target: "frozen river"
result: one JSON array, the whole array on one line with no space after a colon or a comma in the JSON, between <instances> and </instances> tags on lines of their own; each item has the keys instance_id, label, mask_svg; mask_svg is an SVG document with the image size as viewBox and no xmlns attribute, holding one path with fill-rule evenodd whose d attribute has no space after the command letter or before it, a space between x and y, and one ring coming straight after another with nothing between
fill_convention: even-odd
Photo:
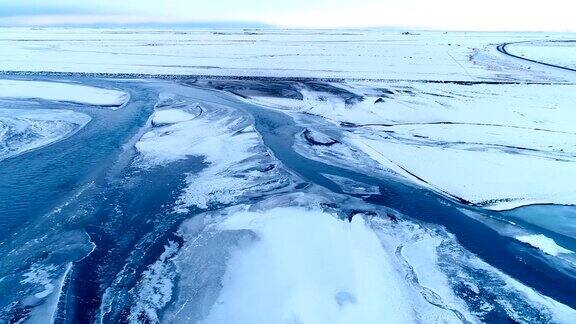
<instances>
[{"instance_id":1,"label":"frozen river","mask_svg":"<svg viewBox=\"0 0 576 324\"><path fill-rule=\"evenodd\" d=\"M435 80L353 80L251 77L217 77L129 78L65 73L4 76L9 91L0 92L0 246L0 322L62 323L95 322L254 322L351 323L414 322L438 319L448 322L569 322L576 317L576 209L572 185L576 172L576 114L570 110L576 92L569 77L528 82L509 80L439 82Z\"/></svg>"}]
</instances>

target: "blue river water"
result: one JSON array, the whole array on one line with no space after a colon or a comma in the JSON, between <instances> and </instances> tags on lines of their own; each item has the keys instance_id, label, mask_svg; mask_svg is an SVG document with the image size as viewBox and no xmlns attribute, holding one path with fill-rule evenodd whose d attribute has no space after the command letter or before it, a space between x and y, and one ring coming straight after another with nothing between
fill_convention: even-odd
<instances>
[{"instance_id":1,"label":"blue river water","mask_svg":"<svg viewBox=\"0 0 576 324\"><path fill-rule=\"evenodd\" d=\"M17 278L20 271L41 262L73 263L72 268L66 278L55 316L56 323L90 323L100 314L108 323L125 320L130 299L128 293L147 266L157 260L167 242L180 240L174 233L182 221L202 211L194 209L182 214L172 213L168 209L184 186L185 174L202 170L204 166L202 159L193 157L166 166L143 170L132 165L136 154L132 145L146 125L157 101L159 89L152 81L124 81L74 77L74 81L107 88L119 88L130 93L131 99L127 105L117 110L58 102L39 102L43 109L69 109L89 114L93 118L90 123L71 137L46 147L0 162L0 277L9 278L0 282L0 320L16 321L27 317L36 304L14 306L13 302L22 298ZM560 268L533 250L462 212L468 210L493 220L513 219L546 232L548 236L576 250L576 241L572 231L563 231L552 221L542 221L542 215L560 213L563 218L574 221L574 208L552 206L526 207L504 213L490 212L451 200L429 190L413 186L394 178L386 178L324 163L304 157L294 150L294 137L304 129L287 115L249 104L223 92L189 86L188 99L192 102L211 102L232 107L253 117L255 127L266 145L287 169L299 176L303 182L320 186L339 194L348 194L325 175L335 175L380 188L380 194L352 195L370 204L388 207L419 221L443 226L456 237L460 244L486 262L528 286L571 307L576 308L576 278L573 272ZM102 315L102 301L110 285L125 287L124 292L107 298L113 306ZM56 253L64 239L79 245L68 244L63 253ZM496 316L494 320L505 320L504 315Z\"/></svg>"}]
</instances>

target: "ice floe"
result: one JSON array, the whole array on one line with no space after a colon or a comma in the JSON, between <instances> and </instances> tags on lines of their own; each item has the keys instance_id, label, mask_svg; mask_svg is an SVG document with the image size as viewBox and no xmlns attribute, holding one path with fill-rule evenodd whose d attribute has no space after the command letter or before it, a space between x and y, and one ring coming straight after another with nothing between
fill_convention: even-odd
<instances>
[{"instance_id":1,"label":"ice floe","mask_svg":"<svg viewBox=\"0 0 576 324\"><path fill-rule=\"evenodd\" d=\"M172 298L172 292L174 288L174 280L177 274L174 266L172 262L168 262L175 254L178 250L178 245L174 242L170 242L166 247L164 251L156 262L149 266L146 271L142 274L142 279L134 290L136 297L136 303L132 306L129 321L132 323L137 323L144 318L148 319L154 323L159 322L159 317L157 311L166 307Z\"/></svg>"},{"instance_id":2,"label":"ice floe","mask_svg":"<svg viewBox=\"0 0 576 324\"><path fill-rule=\"evenodd\" d=\"M559 254L570 254L575 252L564 248L558 245L553 239L549 238L544 235L540 234L535 235L527 235L517 236L516 239L522 242L541 250L545 253L553 256L557 256Z\"/></svg>"},{"instance_id":3,"label":"ice floe","mask_svg":"<svg viewBox=\"0 0 576 324\"><path fill-rule=\"evenodd\" d=\"M513 222L521 222L531 224L543 229L557 233L571 238L576 239L576 206L556 205L531 205L506 211L501 213L505 218Z\"/></svg>"},{"instance_id":4,"label":"ice floe","mask_svg":"<svg viewBox=\"0 0 576 324\"><path fill-rule=\"evenodd\" d=\"M167 124L173 124L188 121L198 116L194 115L182 110L176 109L167 109L165 110L160 110L155 112L153 116L152 123L156 126Z\"/></svg>"},{"instance_id":5,"label":"ice floe","mask_svg":"<svg viewBox=\"0 0 576 324\"><path fill-rule=\"evenodd\" d=\"M0 269L0 291L2 291L2 298L0 298L0 322L53 323L56 319L61 296L64 294L64 286L72 268L73 263L85 257L94 249L94 245L90 242L89 237L83 230L59 232L57 237L48 235L17 245L6 254L13 262L6 262ZM13 261L25 260L23 263Z\"/></svg>"}]
</instances>

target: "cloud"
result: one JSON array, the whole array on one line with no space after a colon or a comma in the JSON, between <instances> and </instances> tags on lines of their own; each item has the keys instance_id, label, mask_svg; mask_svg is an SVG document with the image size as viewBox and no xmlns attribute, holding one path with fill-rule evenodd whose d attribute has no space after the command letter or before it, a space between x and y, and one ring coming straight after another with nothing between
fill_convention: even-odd
<instances>
[{"instance_id":1,"label":"cloud","mask_svg":"<svg viewBox=\"0 0 576 324\"><path fill-rule=\"evenodd\" d=\"M45 1L25 0L12 1L6 0L0 0L0 17L28 16L45 15L57 15L80 14L80 13L89 14L99 12L99 8L80 5L76 1L76 5L70 1L53 1L49 0Z\"/></svg>"},{"instance_id":2,"label":"cloud","mask_svg":"<svg viewBox=\"0 0 576 324\"><path fill-rule=\"evenodd\" d=\"M462 30L474 30L489 31L508 30L512 31L525 30L533 31L546 30L564 31L568 30L576 31L576 21L573 14L576 10L576 2L571 0L548 0L546 4L541 3L537 6L526 1L516 0L486 0L473 2L457 0L447 0L425 1L419 0L387 1L383 0L377 3L368 3L364 5L343 4L339 6L322 9L306 10L291 10L280 12L270 12L259 17L265 22L291 27L373 27L383 26Z\"/></svg>"},{"instance_id":3,"label":"cloud","mask_svg":"<svg viewBox=\"0 0 576 324\"><path fill-rule=\"evenodd\" d=\"M261 22L245 21L234 21L230 20L222 21L213 21L209 20L195 21L191 21L188 19L176 19L172 17L154 16L156 17L129 15L75 15L40 15L22 16L0 17L0 27L27 27L31 26L60 27L78 26L87 27L122 27L126 26L135 27L177 27L200 28L265 28L270 26Z\"/></svg>"},{"instance_id":4,"label":"cloud","mask_svg":"<svg viewBox=\"0 0 576 324\"><path fill-rule=\"evenodd\" d=\"M465 30L569 30L576 31L576 20L572 17L576 9L576 3L572 0L552 0L536 5L522 0L486 0L473 2L457 0L337 0L286 0L214 0L210 1L200 0L64 0L23 0L17 1L0 0L0 25L33 25L140 24L177 24L211 22L235 22L242 21L259 22L269 25L287 27L372 27L381 26Z\"/></svg>"}]
</instances>

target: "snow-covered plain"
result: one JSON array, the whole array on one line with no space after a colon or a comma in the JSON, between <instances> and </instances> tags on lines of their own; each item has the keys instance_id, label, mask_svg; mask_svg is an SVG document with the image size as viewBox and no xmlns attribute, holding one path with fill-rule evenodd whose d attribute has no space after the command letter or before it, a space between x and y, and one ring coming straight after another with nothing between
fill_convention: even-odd
<instances>
[{"instance_id":1,"label":"snow-covered plain","mask_svg":"<svg viewBox=\"0 0 576 324\"><path fill-rule=\"evenodd\" d=\"M567 68L576 69L576 45L573 39L566 41L549 40L547 41L534 41L513 43L506 45L506 50L511 54L525 58L558 66Z\"/></svg>"},{"instance_id":2,"label":"snow-covered plain","mask_svg":"<svg viewBox=\"0 0 576 324\"><path fill-rule=\"evenodd\" d=\"M4 28L0 34L0 71L46 71L92 73L113 73L228 76L337 78L427 80L503 80L552 79L559 80L572 77L533 65L530 70L518 71L523 63L501 57L491 49L495 44L517 40L537 40L549 35L538 33L492 33L434 32L418 31L404 36L401 30L360 29L352 30L175 30L151 30L24 28ZM558 39L569 39L573 35L558 33L553 36Z\"/></svg>"},{"instance_id":3,"label":"snow-covered plain","mask_svg":"<svg viewBox=\"0 0 576 324\"><path fill-rule=\"evenodd\" d=\"M124 104L128 99L128 94L122 91L105 89L70 83L53 82L18 80L0 80L0 98L19 99L38 99L70 102L89 105L118 107Z\"/></svg>"}]
</instances>

